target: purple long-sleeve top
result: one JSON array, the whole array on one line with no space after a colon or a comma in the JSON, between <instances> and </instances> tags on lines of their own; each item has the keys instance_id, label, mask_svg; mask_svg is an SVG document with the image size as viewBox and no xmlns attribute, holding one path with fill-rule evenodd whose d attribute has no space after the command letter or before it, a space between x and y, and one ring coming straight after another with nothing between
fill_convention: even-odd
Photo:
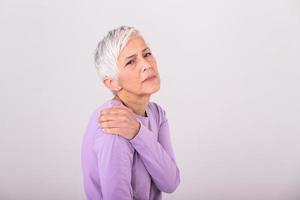
<instances>
[{"instance_id":1,"label":"purple long-sleeve top","mask_svg":"<svg viewBox=\"0 0 300 200\"><path fill-rule=\"evenodd\" d=\"M82 163L84 191L88 200L158 200L162 199L162 192L170 193L174 192L180 182L180 172L175 160L173 149L171 143L170 133L167 116L165 110L155 102L149 101L146 110L147 117L133 113L140 124L140 128L136 136L130 140L118 135L104 132L102 128L98 126L98 119L102 110L122 103L118 100L114 99L110 99L96 109L92 114L87 125L82 142L81 157Z\"/></svg>"}]
</instances>

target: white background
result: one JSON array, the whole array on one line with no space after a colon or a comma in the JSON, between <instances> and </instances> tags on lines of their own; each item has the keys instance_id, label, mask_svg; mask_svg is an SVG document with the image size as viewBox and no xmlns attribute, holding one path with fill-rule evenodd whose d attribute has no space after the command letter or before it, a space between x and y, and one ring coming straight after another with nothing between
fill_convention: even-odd
<instances>
[{"instance_id":1,"label":"white background","mask_svg":"<svg viewBox=\"0 0 300 200\"><path fill-rule=\"evenodd\" d=\"M163 194L165 200L293 200L300 199L300 79L300 2L295 0L264 0L242 1L237 0L185 1L122 1L26 0L0 0L0 107L1 111L0 140L0 200L38 200L77 200L86 199L83 190L80 156L81 141L90 113L112 96L98 78L93 63L93 53L99 40L111 29L121 25L131 25L141 30L156 56L161 77L161 90L150 98L166 109L169 120L174 151L181 174L181 182L177 190L171 194Z\"/></svg>"}]
</instances>

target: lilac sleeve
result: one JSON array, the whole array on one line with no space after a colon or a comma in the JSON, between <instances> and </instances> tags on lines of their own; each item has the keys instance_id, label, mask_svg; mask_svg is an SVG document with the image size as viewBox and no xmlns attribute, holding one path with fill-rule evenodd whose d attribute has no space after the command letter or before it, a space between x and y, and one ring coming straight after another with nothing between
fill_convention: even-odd
<instances>
[{"instance_id":1,"label":"lilac sleeve","mask_svg":"<svg viewBox=\"0 0 300 200\"><path fill-rule=\"evenodd\" d=\"M128 140L120 136L114 134L110 134L104 133L102 129L98 127L93 148L97 156L98 167L98 171L100 182L100 186L103 199L108 200L133 200L133 193L131 183L131 173L133 161L133 156L134 150Z\"/></svg>"},{"instance_id":2,"label":"lilac sleeve","mask_svg":"<svg viewBox=\"0 0 300 200\"><path fill-rule=\"evenodd\" d=\"M147 170L148 171L157 187L162 191L168 193L174 192L180 182L180 172L177 166L174 155L171 143L170 136L168 121L165 115L165 113L163 110L164 116L163 121L160 125L158 136L158 141L155 137L154 134L148 129L139 121L140 125L140 128L138 133L133 139L129 140L133 147L140 155L144 163Z\"/></svg>"}]
</instances>

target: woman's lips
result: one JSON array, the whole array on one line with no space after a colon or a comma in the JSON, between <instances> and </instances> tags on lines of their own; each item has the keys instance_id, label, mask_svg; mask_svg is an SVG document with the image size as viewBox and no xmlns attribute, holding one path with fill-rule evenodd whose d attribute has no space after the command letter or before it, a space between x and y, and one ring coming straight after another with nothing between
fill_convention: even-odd
<instances>
[{"instance_id":1,"label":"woman's lips","mask_svg":"<svg viewBox=\"0 0 300 200\"><path fill-rule=\"evenodd\" d=\"M152 80L157 76L153 75L149 77L143 81L143 82Z\"/></svg>"}]
</instances>

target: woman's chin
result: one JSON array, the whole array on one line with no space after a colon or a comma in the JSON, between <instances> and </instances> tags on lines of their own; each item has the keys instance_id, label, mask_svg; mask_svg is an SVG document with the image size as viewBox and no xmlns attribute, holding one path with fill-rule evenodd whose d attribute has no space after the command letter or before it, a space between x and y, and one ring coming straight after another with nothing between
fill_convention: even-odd
<instances>
[{"instance_id":1,"label":"woman's chin","mask_svg":"<svg viewBox=\"0 0 300 200\"><path fill-rule=\"evenodd\" d=\"M152 87L153 88L149 89L149 93L152 94L153 94L159 91L160 89L160 85L156 85L158 86Z\"/></svg>"}]
</instances>

